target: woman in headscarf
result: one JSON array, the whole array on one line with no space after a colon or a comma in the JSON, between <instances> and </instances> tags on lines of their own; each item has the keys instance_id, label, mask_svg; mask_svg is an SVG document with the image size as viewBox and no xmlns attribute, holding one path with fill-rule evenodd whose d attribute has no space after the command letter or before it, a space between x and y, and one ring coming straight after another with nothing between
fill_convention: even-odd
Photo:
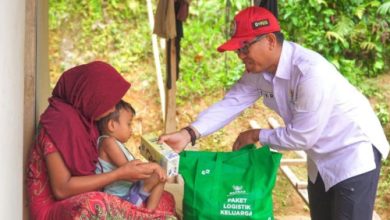
<instances>
[{"instance_id":1,"label":"woman in headscarf","mask_svg":"<svg viewBox=\"0 0 390 220\"><path fill-rule=\"evenodd\" d=\"M101 61L96 61L83 65L77 66L63 73L53 91L52 96L49 100L49 106L41 116L39 131L29 157L27 179L27 185L29 200L30 215L31 219L117 219L164 219L175 215L174 201L172 195L165 192L157 209L152 212L143 207L139 208L134 205L115 196L106 194L99 191L105 186L115 181L122 180L134 181L151 175L152 171L145 168L139 160L132 161L112 172L100 174L94 173L98 156L97 146L98 131L96 125L96 121L113 111L116 103L120 101L130 87L129 83L110 65Z\"/></svg>"}]
</instances>

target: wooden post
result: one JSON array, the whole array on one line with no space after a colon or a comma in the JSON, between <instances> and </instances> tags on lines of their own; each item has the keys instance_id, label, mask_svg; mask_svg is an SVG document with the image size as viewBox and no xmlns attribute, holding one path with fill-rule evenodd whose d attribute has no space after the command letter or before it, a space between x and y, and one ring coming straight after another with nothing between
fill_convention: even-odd
<instances>
[{"instance_id":1,"label":"wooden post","mask_svg":"<svg viewBox=\"0 0 390 220\"><path fill-rule=\"evenodd\" d=\"M37 0L32 0L30 1L26 1L25 34L25 41L24 68L24 109L23 113L24 117L23 124L23 169L26 169L27 158L30 147L32 145L35 132L36 123L35 112L35 104L36 98L35 94L36 76L36 41L37 37L36 35L37 29L36 8ZM26 187L23 183L23 219L28 219L28 213L27 198ZM23 175L24 183L26 182L25 177L27 176Z\"/></svg>"},{"instance_id":2,"label":"wooden post","mask_svg":"<svg viewBox=\"0 0 390 220\"><path fill-rule=\"evenodd\" d=\"M48 58L49 57L48 52L49 43L48 38L49 37L48 30L49 27L48 20L49 5L48 0L41 0L37 2L37 39L36 70L36 118L39 119L41 113L45 110L48 105L48 99L50 95L51 91L50 86L49 63Z\"/></svg>"},{"instance_id":3,"label":"wooden post","mask_svg":"<svg viewBox=\"0 0 390 220\"><path fill-rule=\"evenodd\" d=\"M166 102L165 133L170 133L176 131L176 77L177 73L176 66L176 53L175 38L174 38L169 41L171 45L170 46L170 73L166 73L171 75L171 89L166 88Z\"/></svg>"},{"instance_id":4,"label":"wooden post","mask_svg":"<svg viewBox=\"0 0 390 220\"><path fill-rule=\"evenodd\" d=\"M23 125L23 168L26 169L27 157L34 138L36 126L38 121L36 120L46 107L48 102L47 99L50 94L50 80L48 62L48 0L43 0L39 1L35 0L26 1L25 33L24 76L24 103L23 112L24 116ZM29 219L28 213L26 187L23 183L23 219ZM22 177L25 181L25 176Z\"/></svg>"}]
</instances>

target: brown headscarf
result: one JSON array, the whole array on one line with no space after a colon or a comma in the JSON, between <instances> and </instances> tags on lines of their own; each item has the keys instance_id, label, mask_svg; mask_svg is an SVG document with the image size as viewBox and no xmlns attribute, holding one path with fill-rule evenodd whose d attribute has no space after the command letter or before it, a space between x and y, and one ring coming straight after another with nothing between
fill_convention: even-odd
<instances>
[{"instance_id":1,"label":"brown headscarf","mask_svg":"<svg viewBox=\"0 0 390 220\"><path fill-rule=\"evenodd\" d=\"M56 146L72 175L76 176L89 175L94 173L98 155L96 144L98 136L98 131L94 119L111 109L115 104L119 102L131 85L109 64L100 61L96 61L83 65L77 66L64 72L57 83L49 100L49 106L41 116L40 123Z\"/></svg>"}]
</instances>

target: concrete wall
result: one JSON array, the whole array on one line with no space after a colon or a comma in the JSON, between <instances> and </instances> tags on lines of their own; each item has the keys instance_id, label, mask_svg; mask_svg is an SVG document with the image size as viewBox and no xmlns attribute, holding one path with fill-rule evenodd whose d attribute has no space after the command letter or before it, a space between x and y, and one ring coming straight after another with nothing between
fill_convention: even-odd
<instances>
[{"instance_id":1,"label":"concrete wall","mask_svg":"<svg viewBox=\"0 0 390 220\"><path fill-rule=\"evenodd\" d=\"M1 142L0 147L0 219L11 219L15 220L22 219L23 215L23 117L24 81L24 47L25 25L25 0L0 0L1 5L0 10L0 138Z\"/></svg>"}]
</instances>

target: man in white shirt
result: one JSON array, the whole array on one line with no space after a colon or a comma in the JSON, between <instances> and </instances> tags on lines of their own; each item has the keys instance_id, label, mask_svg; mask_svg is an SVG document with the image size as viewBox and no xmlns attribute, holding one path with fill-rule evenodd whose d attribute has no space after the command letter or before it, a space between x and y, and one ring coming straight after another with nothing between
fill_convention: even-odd
<instances>
[{"instance_id":1,"label":"man in white shirt","mask_svg":"<svg viewBox=\"0 0 390 220\"><path fill-rule=\"evenodd\" d=\"M178 152L182 151L188 143L194 144L196 139L216 131L234 119L245 109L262 97L264 104L278 113L284 119L285 127L270 129L252 129L240 133L233 146L234 151L247 144L258 142L269 145L275 150L304 150L308 156L308 187L311 215L312 219L337 220L343 219L366 220L371 219L375 200L381 164L379 160L387 158L389 151L389 145L379 121L366 98L343 77L332 64L319 54L292 42L284 41L277 19L268 10L258 7L249 7L238 13L234 20L234 32L231 38L217 49L221 52L234 50L245 65L246 70L241 78L221 100L201 113L193 123L179 131L161 136L160 141L165 142Z\"/></svg>"}]
</instances>

